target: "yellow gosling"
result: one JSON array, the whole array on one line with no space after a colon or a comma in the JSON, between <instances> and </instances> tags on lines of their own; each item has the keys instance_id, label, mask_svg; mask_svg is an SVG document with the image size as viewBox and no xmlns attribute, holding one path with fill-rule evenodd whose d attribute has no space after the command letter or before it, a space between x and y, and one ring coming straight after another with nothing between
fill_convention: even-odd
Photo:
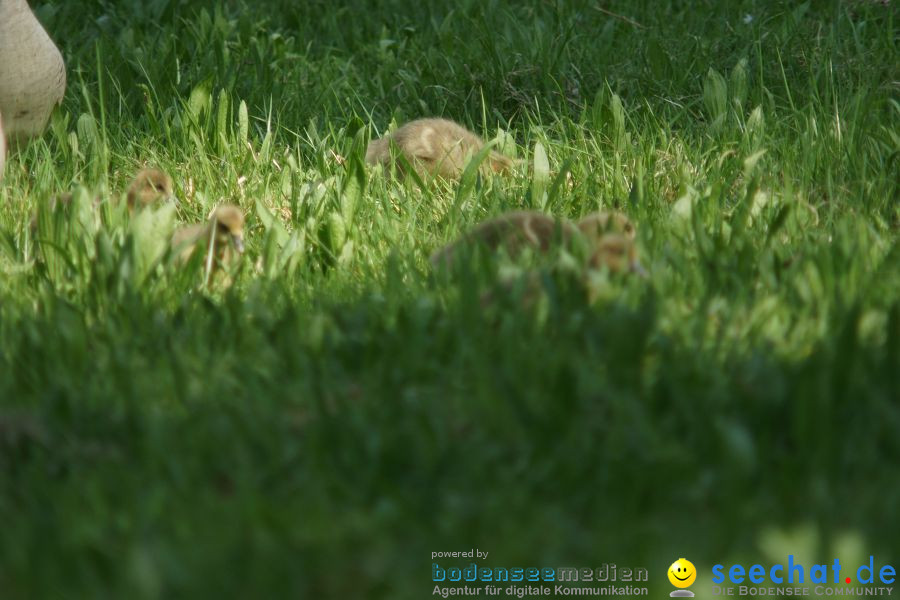
<instances>
[{"instance_id":1,"label":"yellow gosling","mask_svg":"<svg viewBox=\"0 0 900 600\"><path fill-rule=\"evenodd\" d=\"M546 253L558 242L567 243L578 230L568 221L559 221L538 211L513 211L488 220L481 223L455 241L436 251L430 259L433 266L450 266L463 249L481 245L491 251L504 250L510 257L515 258L527 248L540 253Z\"/></svg>"},{"instance_id":2,"label":"yellow gosling","mask_svg":"<svg viewBox=\"0 0 900 600\"><path fill-rule=\"evenodd\" d=\"M561 245L572 245L584 259L584 266L589 269L607 269L612 272L634 272L646 277L646 272L640 262L635 242L636 228L624 214L613 212L600 212L591 214L574 224L564 219L557 219L537 211L513 211L488 220L477 225L458 239L433 253L430 260L434 267L450 266L464 250L479 246L494 252L502 250L512 258L516 258L526 249L545 255Z\"/></svg>"},{"instance_id":3,"label":"yellow gosling","mask_svg":"<svg viewBox=\"0 0 900 600\"><path fill-rule=\"evenodd\" d=\"M244 250L243 236L244 216L238 207L231 205L222 205L215 210L207 223L184 226L176 230L172 236L171 245L179 263L186 263L198 249L204 253L206 268L206 281L219 268L230 266Z\"/></svg>"},{"instance_id":4,"label":"yellow gosling","mask_svg":"<svg viewBox=\"0 0 900 600\"><path fill-rule=\"evenodd\" d=\"M171 177L162 170L154 168L140 169L130 184L127 191L127 204L130 211L146 207L161 201L166 201L174 198L173 182Z\"/></svg>"},{"instance_id":5,"label":"yellow gosling","mask_svg":"<svg viewBox=\"0 0 900 600\"><path fill-rule=\"evenodd\" d=\"M379 164L389 167L392 159L391 148L394 145L421 177L439 177L452 180L460 177L469 159L486 145L481 138L455 122L440 118L425 118L409 122L392 133L371 142L367 149L366 162L373 165ZM501 173L508 171L514 164L514 160L492 150L482 166L485 170Z\"/></svg>"}]
</instances>

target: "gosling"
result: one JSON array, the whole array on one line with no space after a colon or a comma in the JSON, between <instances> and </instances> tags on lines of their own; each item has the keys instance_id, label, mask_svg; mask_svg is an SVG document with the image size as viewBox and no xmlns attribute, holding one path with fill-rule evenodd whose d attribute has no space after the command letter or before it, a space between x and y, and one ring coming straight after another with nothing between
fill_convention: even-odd
<instances>
[{"instance_id":1,"label":"gosling","mask_svg":"<svg viewBox=\"0 0 900 600\"><path fill-rule=\"evenodd\" d=\"M391 163L391 146L394 145L421 177L431 176L452 180L459 179L469 159L486 145L481 138L455 122L440 118L424 118L409 122L392 133L370 142L366 154L366 162L372 165L380 164L388 167ZM488 171L503 173L511 169L514 164L514 160L492 150L481 167Z\"/></svg>"},{"instance_id":2,"label":"gosling","mask_svg":"<svg viewBox=\"0 0 900 600\"><path fill-rule=\"evenodd\" d=\"M467 233L432 254L430 261L433 266L451 266L460 253L475 246L480 246L492 252L503 250L512 258L517 258L526 249L541 253L548 253L556 242L568 243L574 235L578 235L577 229L569 222L564 220L560 221L537 211L512 211L480 223Z\"/></svg>"},{"instance_id":3,"label":"gosling","mask_svg":"<svg viewBox=\"0 0 900 600\"><path fill-rule=\"evenodd\" d=\"M460 238L435 252L430 260L435 267L452 265L458 255L466 249L476 245L483 247L492 252L502 250L514 260L527 249L539 255L546 255L561 245L571 245L580 247L584 254L586 267L593 269L605 268L612 272L635 272L642 275L647 275L639 260L635 243L636 229L625 215L615 212L599 212L591 214L574 224L564 219L557 219L536 211L513 211L481 223Z\"/></svg>"},{"instance_id":4,"label":"gosling","mask_svg":"<svg viewBox=\"0 0 900 600\"><path fill-rule=\"evenodd\" d=\"M190 260L197 248L207 256L206 261L212 260L212 263L207 262L208 279L217 268L230 266L244 250L243 236L244 216L240 209L233 205L222 205L215 210L207 223L185 226L176 230L172 236L171 245L177 262L183 264Z\"/></svg>"}]
</instances>

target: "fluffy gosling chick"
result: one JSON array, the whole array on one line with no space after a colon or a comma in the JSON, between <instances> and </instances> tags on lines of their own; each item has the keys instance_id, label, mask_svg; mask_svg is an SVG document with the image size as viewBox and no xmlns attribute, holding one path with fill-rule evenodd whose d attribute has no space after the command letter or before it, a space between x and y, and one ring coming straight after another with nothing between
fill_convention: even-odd
<instances>
[{"instance_id":1,"label":"fluffy gosling chick","mask_svg":"<svg viewBox=\"0 0 900 600\"><path fill-rule=\"evenodd\" d=\"M470 231L457 240L436 251L430 259L433 266L450 266L459 254L466 248L479 245L493 252L503 249L510 257L515 258L527 248L540 253L547 253L556 242L568 243L579 231L570 223L564 220L560 221L537 211L513 211L485 221L477 225Z\"/></svg>"},{"instance_id":2,"label":"fluffy gosling chick","mask_svg":"<svg viewBox=\"0 0 900 600\"><path fill-rule=\"evenodd\" d=\"M172 178L164 171L154 168L140 169L130 184L127 191L127 204L130 211L146 207L160 201L170 200L174 198Z\"/></svg>"},{"instance_id":3,"label":"fluffy gosling chick","mask_svg":"<svg viewBox=\"0 0 900 600\"><path fill-rule=\"evenodd\" d=\"M436 251L430 259L433 266L450 266L464 248L480 245L494 252L502 249L512 258L519 256L526 248L540 254L546 254L559 245L571 244L578 247L583 253L587 267L593 269L606 268L612 272L634 272L647 275L639 261L635 244L636 228L624 214L613 212L598 212L587 216L574 225L565 219L558 220L537 211L513 211L481 223L459 239Z\"/></svg>"},{"instance_id":4,"label":"fluffy gosling chick","mask_svg":"<svg viewBox=\"0 0 900 600\"><path fill-rule=\"evenodd\" d=\"M371 142L366 151L366 162L373 165L381 164L387 167L391 162L391 145L394 144L421 177L431 176L449 179L459 179L469 159L484 147L484 142L480 137L455 122L440 118L424 118L409 122L392 133ZM501 173L510 169L515 164L513 160L492 150L482 166L494 172Z\"/></svg>"},{"instance_id":5,"label":"fluffy gosling chick","mask_svg":"<svg viewBox=\"0 0 900 600\"><path fill-rule=\"evenodd\" d=\"M244 215L238 207L231 205L222 205L215 210L207 223L191 225L177 229L172 236L171 244L179 262L183 263L187 262L198 248L207 255L210 251L209 244L213 243L212 254L214 262L210 267L210 272L218 266L227 266L239 255L244 251L243 237Z\"/></svg>"}]
</instances>

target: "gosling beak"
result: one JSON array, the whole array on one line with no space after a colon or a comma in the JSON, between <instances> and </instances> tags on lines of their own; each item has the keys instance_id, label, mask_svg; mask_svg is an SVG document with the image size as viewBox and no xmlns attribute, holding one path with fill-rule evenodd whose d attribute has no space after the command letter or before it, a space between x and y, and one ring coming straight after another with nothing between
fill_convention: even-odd
<instances>
[{"instance_id":1,"label":"gosling beak","mask_svg":"<svg viewBox=\"0 0 900 600\"><path fill-rule=\"evenodd\" d=\"M242 236L235 234L231 235L232 242L236 250L239 254L243 254L244 250L244 245L243 241Z\"/></svg>"},{"instance_id":2,"label":"gosling beak","mask_svg":"<svg viewBox=\"0 0 900 600\"><path fill-rule=\"evenodd\" d=\"M630 264L629 268L630 272L634 273L640 277L644 279L649 279L649 273L637 259L634 259Z\"/></svg>"}]
</instances>

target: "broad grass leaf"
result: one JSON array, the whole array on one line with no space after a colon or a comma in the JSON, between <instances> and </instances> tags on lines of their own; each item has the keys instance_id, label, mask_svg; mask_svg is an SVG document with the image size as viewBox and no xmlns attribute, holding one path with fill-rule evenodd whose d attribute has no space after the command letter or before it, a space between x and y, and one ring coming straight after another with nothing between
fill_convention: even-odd
<instances>
[{"instance_id":1,"label":"broad grass leaf","mask_svg":"<svg viewBox=\"0 0 900 600\"><path fill-rule=\"evenodd\" d=\"M176 209L174 204L165 204L156 208L146 208L137 212L130 223L130 229L134 246L134 271L137 282L142 282L149 274L153 267L164 255L168 248L175 224L175 217Z\"/></svg>"},{"instance_id":2,"label":"broad grass leaf","mask_svg":"<svg viewBox=\"0 0 900 600\"><path fill-rule=\"evenodd\" d=\"M710 122L711 128L715 130L721 127L724 122L727 108L727 85L723 76L714 69L710 68L707 73L704 83L703 90L703 100Z\"/></svg>"},{"instance_id":3,"label":"broad grass leaf","mask_svg":"<svg viewBox=\"0 0 900 600\"><path fill-rule=\"evenodd\" d=\"M547 205L547 191L550 181L550 169L549 160L544 147L542 143L536 142L534 147L533 156L532 200L542 209L545 209Z\"/></svg>"}]
</instances>

